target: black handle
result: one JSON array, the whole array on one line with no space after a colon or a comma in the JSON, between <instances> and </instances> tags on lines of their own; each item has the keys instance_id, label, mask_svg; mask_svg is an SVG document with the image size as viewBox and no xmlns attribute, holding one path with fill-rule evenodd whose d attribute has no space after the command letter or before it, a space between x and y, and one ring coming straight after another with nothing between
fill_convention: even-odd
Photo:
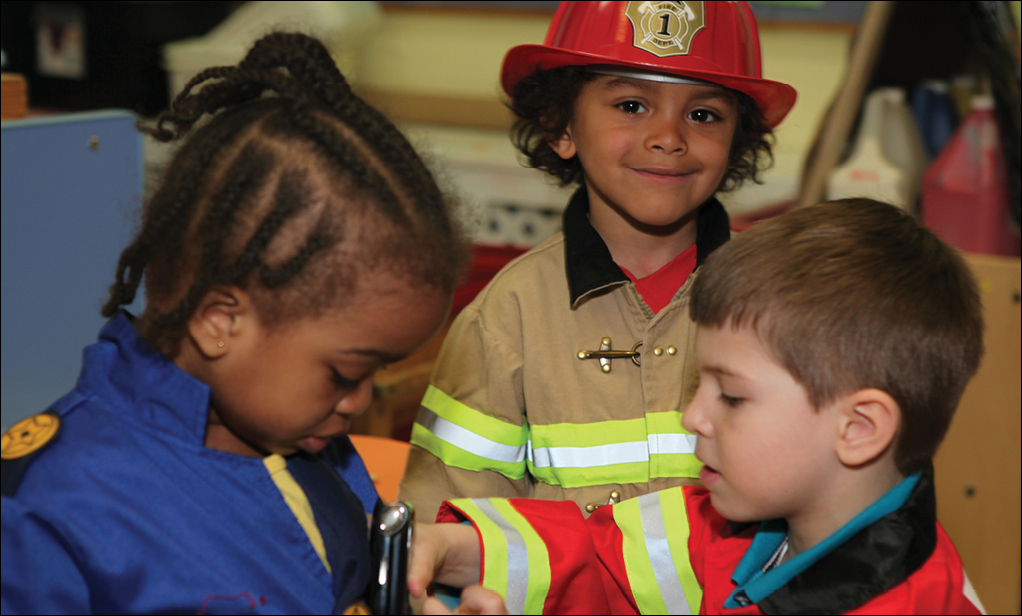
<instances>
[{"instance_id":1,"label":"black handle","mask_svg":"<svg viewBox=\"0 0 1022 616\"><path fill-rule=\"evenodd\" d=\"M414 510L409 503L400 502L386 505L381 502L375 509L370 539L370 546L374 567L374 574L370 584L368 598L371 612L378 615L387 614L405 615L410 614L407 584L407 576L414 518Z\"/></svg>"}]
</instances>

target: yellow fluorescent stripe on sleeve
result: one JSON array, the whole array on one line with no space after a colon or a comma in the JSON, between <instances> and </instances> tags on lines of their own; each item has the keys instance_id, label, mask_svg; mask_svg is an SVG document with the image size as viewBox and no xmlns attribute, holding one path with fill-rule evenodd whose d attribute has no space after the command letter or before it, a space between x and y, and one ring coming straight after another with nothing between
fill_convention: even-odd
<instances>
[{"instance_id":1,"label":"yellow fluorescent stripe on sleeve","mask_svg":"<svg viewBox=\"0 0 1022 616\"><path fill-rule=\"evenodd\" d=\"M457 445L435 435L422 425L416 422L412 427L411 443L421 447L435 456L449 466L474 471L492 470L512 479L517 480L525 477L526 465L524 458L519 462L496 460L491 457L483 456L465 450Z\"/></svg>"},{"instance_id":2,"label":"yellow fluorescent stripe on sleeve","mask_svg":"<svg viewBox=\"0 0 1022 616\"><path fill-rule=\"evenodd\" d=\"M459 500L453 503L469 517L479 530L483 538L483 576L482 585L501 594L510 613L531 614L541 614L549 591L551 575L548 552L544 543L528 522L506 499L485 499Z\"/></svg>"},{"instance_id":3,"label":"yellow fluorescent stripe on sleeve","mask_svg":"<svg viewBox=\"0 0 1022 616\"><path fill-rule=\"evenodd\" d=\"M623 536L622 550L628 582L641 614L667 614L668 610L661 597L656 583L653 568L647 550L643 531L638 498L633 498L613 506L614 519Z\"/></svg>"},{"instance_id":4,"label":"yellow fluorescent stripe on sleeve","mask_svg":"<svg viewBox=\"0 0 1022 616\"><path fill-rule=\"evenodd\" d=\"M677 488L659 492L662 515L665 522L667 540L672 558L691 613L696 615L701 607L702 597L702 590L697 581L691 562L691 557L688 546L690 530L684 493L683 489Z\"/></svg>"},{"instance_id":5,"label":"yellow fluorescent stripe on sleeve","mask_svg":"<svg viewBox=\"0 0 1022 616\"><path fill-rule=\"evenodd\" d=\"M488 440L511 447L523 447L528 439L528 427L524 425L520 426L496 419L468 406L430 384L422 401L422 406L428 409L440 417L463 427Z\"/></svg>"},{"instance_id":6,"label":"yellow fluorescent stripe on sleeve","mask_svg":"<svg viewBox=\"0 0 1022 616\"><path fill-rule=\"evenodd\" d=\"M451 503L465 514L472 522L480 534L482 542L482 578L480 582L484 587L498 593L507 601L508 571L508 546L502 529L485 514L477 505L475 499L458 499Z\"/></svg>"},{"instance_id":7,"label":"yellow fluorescent stripe on sleeve","mask_svg":"<svg viewBox=\"0 0 1022 616\"><path fill-rule=\"evenodd\" d=\"M527 587L524 605L521 614L542 614L551 581L551 575L548 552L545 544L526 519L505 499L490 499L493 506L506 521L517 530L521 537L525 548L528 566L527 571ZM509 581L509 586L516 582L512 577Z\"/></svg>"},{"instance_id":8,"label":"yellow fluorescent stripe on sleeve","mask_svg":"<svg viewBox=\"0 0 1022 616\"><path fill-rule=\"evenodd\" d=\"M526 469L526 445L528 438L528 425L519 426L493 418L462 403L432 385L428 387L413 428L411 442L428 451L450 466L475 471L491 470L516 480L524 477Z\"/></svg>"},{"instance_id":9,"label":"yellow fluorescent stripe on sleeve","mask_svg":"<svg viewBox=\"0 0 1022 616\"><path fill-rule=\"evenodd\" d=\"M628 580L640 612L644 614L697 614L701 601L701 591L697 583L691 566L688 545L689 528L682 489L672 489L635 498L614 506L614 518L623 536L622 548Z\"/></svg>"}]
</instances>

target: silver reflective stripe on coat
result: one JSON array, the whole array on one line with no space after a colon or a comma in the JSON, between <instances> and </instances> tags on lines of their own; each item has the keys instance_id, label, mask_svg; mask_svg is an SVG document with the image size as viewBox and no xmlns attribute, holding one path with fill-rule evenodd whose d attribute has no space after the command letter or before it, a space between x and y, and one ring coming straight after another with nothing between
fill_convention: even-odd
<instances>
[{"instance_id":1,"label":"silver reflective stripe on coat","mask_svg":"<svg viewBox=\"0 0 1022 616\"><path fill-rule=\"evenodd\" d=\"M692 613L687 600L669 547L665 525L658 495L654 493L638 497L640 515L646 546L660 593L665 605L672 613L690 615Z\"/></svg>"},{"instance_id":2,"label":"silver reflective stripe on coat","mask_svg":"<svg viewBox=\"0 0 1022 616\"><path fill-rule=\"evenodd\" d=\"M531 449L531 459L534 466L540 468L550 467L567 468L580 468L595 467L634 462L649 462L649 456L647 442L629 442L588 447L547 447Z\"/></svg>"},{"instance_id":3,"label":"silver reflective stripe on coat","mask_svg":"<svg viewBox=\"0 0 1022 616\"><path fill-rule=\"evenodd\" d=\"M551 467L564 468L586 468L640 462L649 462L650 455L677 454L694 454L696 437L692 435L671 433L672 434L652 434L647 436L647 440L586 447L547 447L530 449L530 459L534 467L541 468Z\"/></svg>"},{"instance_id":4,"label":"silver reflective stripe on coat","mask_svg":"<svg viewBox=\"0 0 1022 616\"><path fill-rule=\"evenodd\" d=\"M512 464L522 464L526 458L526 446L511 446L493 441L439 416L425 407L421 407L416 421L435 436L469 453L491 460Z\"/></svg>"},{"instance_id":5,"label":"silver reflective stripe on coat","mask_svg":"<svg viewBox=\"0 0 1022 616\"><path fill-rule=\"evenodd\" d=\"M507 542L508 566L508 584L505 604L509 614L520 614L524 613L528 587L529 572L527 548L524 539L518 530L511 525L489 500L483 499L473 499L473 503L501 530Z\"/></svg>"},{"instance_id":6,"label":"silver reflective stripe on coat","mask_svg":"<svg viewBox=\"0 0 1022 616\"><path fill-rule=\"evenodd\" d=\"M647 440L650 454L695 454L696 439L695 435L679 433L669 433L667 434L652 434L648 435Z\"/></svg>"}]
</instances>

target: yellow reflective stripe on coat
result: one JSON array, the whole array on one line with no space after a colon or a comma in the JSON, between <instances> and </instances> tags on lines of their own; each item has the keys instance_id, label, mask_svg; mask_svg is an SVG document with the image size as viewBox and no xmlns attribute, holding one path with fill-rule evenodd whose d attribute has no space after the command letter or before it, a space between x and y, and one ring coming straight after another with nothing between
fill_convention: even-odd
<instances>
[{"instance_id":1,"label":"yellow reflective stripe on coat","mask_svg":"<svg viewBox=\"0 0 1022 616\"><path fill-rule=\"evenodd\" d=\"M525 476L526 469L539 481L568 488L610 484L643 483L656 478L697 477L701 465L694 455L695 437L682 429L680 412L651 413L642 418L597 422L582 424L569 423L519 426L498 420L460 402L434 386L429 386L412 431L411 442L433 454L447 465L473 471L491 470L516 480Z\"/></svg>"},{"instance_id":2,"label":"yellow reflective stripe on coat","mask_svg":"<svg viewBox=\"0 0 1022 616\"><path fill-rule=\"evenodd\" d=\"M701 603L702 593L691 566L688 548L689 529L683 491L679 488L644 495L613 506L614 519L623 536L622 552L630 586L640 612L644 614L697 614Z\"/></svg>"},{"instance_id":3,"label":"yellow reflective stripe on coat","mask_svg":"<svg viewBox=\"0 0 1022 616\"><path fill-rule=\"evenodd\" d=\"M571 488L612 483L641 483L657 477L696 477L701 464L694 457L695 437L683 431L680 412L649 413L645 418L597 422L586 424L568 424L534 425L530 427L529 471L538 479L550 484Z\"/></svg>"},{"instance_id":4,"label":"yellow reflective stripe on coat","mask_svg":"<svg viewBox=\"0 0 1022 616\"><path fill-rule=\"evenodd\" d=\"M483 538L483 586L502 595L509 614L541 614L549 591L551 576L548 552L544 543L526 519L512 507L507 499L462 499L451 501L453 505L466 514L476 526Z\"/></svg>"},{"instance_id":5,"label":"yellow reflective stripe on coat","mask_svg":"<svg viewBox=\"0 0 1022 616\"><path fill-rule=\"evenodd\" d=\"M696 440L695 436L685 431L681 424L682 412L672 412L647 413L645 417L647 422L648 442L650 453L650 478L697 477L702 464L694 455Z\"/></svg>"},{"instance_id":6,"label":"yellow reflective stripe on coat","mask_svg":"<svg viewBox=\"0 0 1022 616\"><path fill-rule=\"evenodd\" d=\"M514 479L525 477L526 444L528 439L528 426L518 426L493 418L460 402L433 386L429 386L425 395L412 432L411 442L427 450L448 465L473 471L492 470Z\"/></svg>"}]
</instances>

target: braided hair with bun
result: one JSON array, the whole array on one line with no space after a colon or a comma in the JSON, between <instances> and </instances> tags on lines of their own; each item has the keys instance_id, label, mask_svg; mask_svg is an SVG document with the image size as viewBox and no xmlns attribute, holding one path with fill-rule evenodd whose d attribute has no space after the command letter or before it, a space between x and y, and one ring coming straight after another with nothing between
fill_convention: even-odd
<instances>
[{"instance_id":1,"label":"braided hair with bun","mask_svg":"<svg viewBox=\"0 0 1022 616\"><path fill-rule=\"evenodd\" d=\"M420 157L393 124L354 93L321 42L299 33L273 33L259 40L237 66L208 68L193 78L154 124L141 129L164 143L186 137L144 210L141 230L122 254L103 314L109 317L133 300L144 276L148 305L137 326L141 334L168 356L176 353L188 320L204 296L216 287L236 286L250 292L265 324L271 325L336 309L358 286L362 272L383 270L452 293L467 260L467 243L446 199Z\"/></svg>"}]
</instances>

